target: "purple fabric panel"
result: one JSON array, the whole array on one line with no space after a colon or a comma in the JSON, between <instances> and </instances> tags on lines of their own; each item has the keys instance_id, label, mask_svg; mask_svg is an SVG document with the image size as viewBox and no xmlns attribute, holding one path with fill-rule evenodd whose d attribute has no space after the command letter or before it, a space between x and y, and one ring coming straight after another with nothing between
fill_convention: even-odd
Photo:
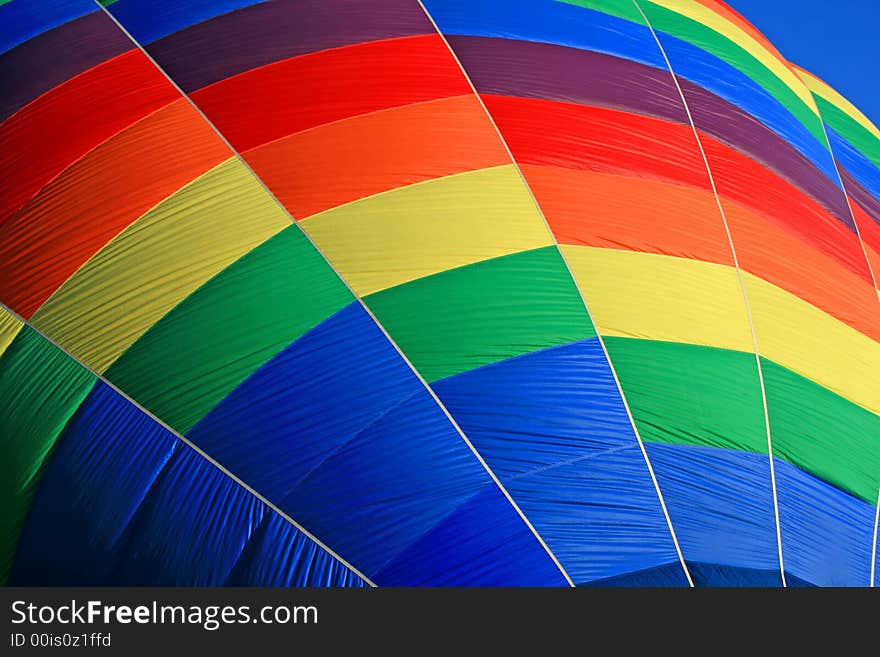
<instances>
[{"instance_id":1,"label":"purple fabric panel","mask_svg":"<svg viewBox=\"0 0 880 657\"><path fill-rule=\"evenodd\" d=\"M837 165L846 191L850 198L858 203L879 226L880 224L880 201L870 194L844 167L838 160Z\"/></svg>"},{"instance_id":2,"label":"purple fabric panel","mask_svg":"<svg viewBox=\"0 0 880 657\"><path fill-rule=\"evenodd\" d=\"M538 98L608 107L683 123L688 121L677 90L667 71L606 54L555 45L498 38L463 36L449 36L448 40L480 93ZM790 144L749 114L699 86L682 79L681 84L696 126L702 131L759 161L812 197L853 230L854 226L841 190Z\"/></svg>"},{"instance_id":3,"label":"purple fabric panel","mask_svg":"<svg viewBox=\"0 0 880 657\"><path fill-rule=\"evenodd\" d=\"M838 186L786 141L750 114L690 81L679 78L680 83L696 127L700 130L744 153L776 172L816 200L851 229L855 230L845 198Z\"/></svg>"},{"instance_id":4,"label":"purple fabric panel","mask_svg":"<svg viewBox=\"0 0 880 657\"><path fill-rule=\"evenodd\" d=\"M552 44L496 38L448 35L447 39L479 92L490 94L537 98L566 102L601 106L658 117L681 123L688 121L678 93L668 72L611 55Z\"/></svg>"},{"instance_id":5,"label":"purple fabric panel","mask_svg":"<svg viewBox=\"0 0 880 657\"><path fill-rule=\"evenodd\" d=\"M279 0L250 6L195 25L150 44L147 50L182 88L188 92L248 70L292 57L330 48L389 38L435 33L433 26L418 3L413 0Z\"/></svg>"},{"instance_id":6,"label":"purple fabric panel","mask_svg":"<svg viewBox=\"0 0 880 657\"><path fill-rule=\"evenodd\" d=\"M132 43L109 19L104 13L100 11L86 15L48 31L23 43L0 56L0 121L4 120L33 100L58 85L84 71L134 47Z\"/></svg>"}]
</instances>

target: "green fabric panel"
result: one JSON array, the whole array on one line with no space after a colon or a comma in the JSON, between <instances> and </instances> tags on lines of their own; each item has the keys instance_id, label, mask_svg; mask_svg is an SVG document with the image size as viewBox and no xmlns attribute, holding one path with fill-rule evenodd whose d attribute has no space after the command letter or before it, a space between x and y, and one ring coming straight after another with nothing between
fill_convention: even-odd
<instances>
[{"instance_id":1,"label":"green fabric panel","mask_svg":"<svg viewBox=\"0 0 880 657\"><path fill-rule=\"evenodd\" d=\"M825 144L825 137L817 116L790 88L762 63L747 51L709 27L664 7L656 5L648 0L641 0L640 5L650 21L653 28L689 42L703 49L740 70L758 83L785 106L811 133L821 144ZM645 26L645 21L632 2L620 2L616 0L562 0L568 3L603 12Z\"/></svg>"},{"instance_id":2,"label":"green fabric panel","mask_svg":"<svg viewBox=\"0 0 880 657\"><path fill-rule=\"evenodd\" d=\"M185 432L256 369L301 335L353 300L349 291L297 226L290 226L248 253L204 284L155 324L107 370L106 377L177 431Z\"/></svg>"},{"instance_id":3,"label":"green fabric panel","mask_svg":"<svg viewBox=\"0 0 880 657\"><path fill-rule=\"evenodd\" d=\"M767 446L762 403L753 354L708 347L616 337L604 337L605 343L641 436L647 442L694 444L766 453ZM880 484L880 417L813 382L763 357L762 363L774 455L816 476L873 504Z\"/></svg>"},{"instance_id":4,"label":"green fabric panel","mask_svg":"<svg viewBox=\"0 0 880 657\"><path fill-rule=\"evenodd\" d=\"M641 436L647 442L687 444L734 449L766 454L768 450L762 400L756 360L753 354L697 345L605 336L604 341Z\"/></svg>"},{"instance_id":5,"label":"green fabric panel","mask_svg":"<svg viewBox=\"0 0 880 657\"><path fill-rule=\"evenodd\" d=\"M647 16L653 28L686 41L710 53L733 66L754 80L772 95L785 107L810 131L820 144L825 144L824 132L817 116L794 91L755 57L738 45L709 27L673 11L657 5L647 0L641 0L640 5Z\"/></svg>"},{"instance_id":6,"label":"green fabric panel","mask_svg":"<svg viewBox=\"0 0 880 657\"><path fill-rule=\"evenodd\" d=\"M619 0L559 0L562 2L598 11L624 19L645 26L645 21L631 0L626 0L622 2Z\"/></svg>"},{"instance_id":7,"label":"green fabric panel","mask_svg":"<svg viewBox=\"0 0 880 657\"><path fill-rule=\"evenodd\" d=\"M835 105L827 101L817 94L813 94L824 121L836 132L849 142L849 144L858 149L862 154L880 169L880 141L863 126L854 120Z\"/></svg>"},{"instance_id":8,"label":"green fabric panel","mask_svg":"<svg viewBox=\"0 0 880 657\"><path fill-rule=\"evenodd\" d=\"M777 364L762 358L762 362L768 406L774 454L869 502L875 505L880 479L880 417L813 382Z\"/></svg>"},{"instance_id":9,"label":"green fabric panel","mask_svg":"<svg viewBox=\"0 0 880 657\"><path fill-rule=\"evenodd\" d=\"M0 585L5 584L9 575L21 529L43 472L44 465L65 425L89 392L96 379L94 375L29 327L24 327L0 359L0 486Z\"/></svg>"},{"instance_id":10,"label":"green fabric panel","mask_svg":"<svg viewBox=\"0 0 880 657\"><path fill-rule=\"evenodd\" d=\"M556 247L552 246L491 259L425 277L366 297L367 304L410 360L427 381L433 381L494 362L547 347L572 342L594 336L595 332L578 291Z\"/></svg>"}]
</instances>

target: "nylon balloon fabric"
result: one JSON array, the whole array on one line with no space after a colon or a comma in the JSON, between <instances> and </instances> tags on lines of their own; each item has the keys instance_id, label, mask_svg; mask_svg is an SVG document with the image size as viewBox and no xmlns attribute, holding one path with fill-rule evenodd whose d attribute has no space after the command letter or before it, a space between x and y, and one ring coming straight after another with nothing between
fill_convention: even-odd
<instances>
[{"instance_id":1,"label":"nylon balloon fabric","mask_svg":"<svg viewBox=\"0 0 880 657\"><path fill-rule=\"evenodd\" d=\"M0 415L4 508L0 523L0 582L18 585L397 586L870 586L875 581L880 442L880 129L832 87L789 61L747 21L718 0L38 0L0 2Z\"/></svg>"}]
</instances>

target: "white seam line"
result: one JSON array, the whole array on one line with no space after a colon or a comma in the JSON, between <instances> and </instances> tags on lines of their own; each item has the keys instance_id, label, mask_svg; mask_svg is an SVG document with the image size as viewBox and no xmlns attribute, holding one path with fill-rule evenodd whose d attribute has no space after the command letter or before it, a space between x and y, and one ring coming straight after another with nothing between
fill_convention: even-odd
<instances>
[{"instance_id":1,"label":"white seam line","mask_svg":"<svg viewBox=\"0 0 880 657\"><path fill-rule=\"evenodd\" d=\"M63 290L70 283L91 264L93 259L106 254L105 250L119 242L123 236L130 228L132 229L150 214L157 212L159 208L173 197L183 192L206 176L233 159L229 158L212 167L159 201L138 216L130 223L114 234L87 259L78 265L75 270L66 277L61 284L56 287L31 316L30 321L34 322L34 326L41 323L45 316L39 316L39 311L50 302L57 302L57 297ZM213 277L220 272L216 272L205 281L199 284L198 288ZM130 343L117 358L128 351ZM179 299L172 308L176 306L183 299Z\"/></svg>"},{"instance_id":2,"label":"white seam line","mask_svg":"<svg viewBox=\"0 0 880 657\"><path fill-rule=\"evenodd\" d=\"M545 228L566 268L569 276L578 292L587 315L594 329L605 358L613 377L648 470L660 503L679 560L690 587L695 587L682 553L666 505L652 466L628 404L621 385L598 327L594 321L583 292L577 282L540 205L495 121L454 50L421 0L417 0L459 67L485 114L495 130L497 135L543 221Z\"/></svg>"},{"instance_id":3,"label":"white seam line","mask_svg":"<svg viewBox=\"0 0 880 657\"><path fill-rule=\"evenodd\" d=\"M776 529L778 560L782 586L787 587L784 565L780 517L768 405L757 337L746 286L726 216L702 142L696 127L685 96L666 52L648 17L639 5L638 0L632 0L635 6L640 13L660 50L680 97L705 166L714 197L720 213L727 237L734 263L750 328L761 393L767 440L768 456Z\"/></svg>"},{"instance_id":4,"label":"white seam line","mask_svg":"<svg viewBox=\"0 0 880 657\"><path fill-rule=\"evenodd\" d=\"M872 546L871 555L871 576L870 587L875 587L876 573L877 542L878 536L878 523L880 523L880 491L878 491L878 496L875 511L875 517Z\"/></svg>"},{"instance_id":5,"label":"white seam line","mask_svg":"<svg viewBox=\"0 0 880 657\"><path fill-rule=\"evenodd\" d=\"M862 239L846 187L839 170L837 164L826 130L824 121L820 115L819 120L822 127L829 153L845 199L850 216L852 220L856 235L860 245L875 292L875 296L877 296L878 285L877 280L869 259L865 245ZM878 297L878 303L880 303L880 297Z\"/></svg>"},{"instance_id":6,"label":"white seam line","mask_svg":"<svg viewBox=\"0 0 880 657\"><path fill-rule=\"evenodd\" d=\"M126 132L142 121L149 120L162 111L168 108L171 103L167 103L137 118L134 123L129 124L103 139L78 156L72 161L64 165L62 169L57 172L39 186L24 202L8 215L5 221L16 219L36 201L46 188L61 181L62 176L69 173L72 168L81 166L84 159L94 157L94 152L107 146L110 141L121 137Z\"/></svg>"},{"instance_id":7,"label":"white seam line","mask_svg":"<svg viewBox=\"0 0 880 657\"><path fill-rule=\"evenodd\" d=\"M377 586L371 580L302 526L286 513L221 464L182 434L170 426L118 387L92 368L63 346L21 316L4 303L0 301L0 306L24 325L48 342L117 393L142 413L150 418L173 435L246 491L277 513L299 531L315 543L336 560L373 587Z\"/></svg>"},{"instance_id":8,"label":"white seam line","mask_svg":"<svg viewBox=\"0 0 880 657\"><path fill-rule=\"evenodd\" d=\"M874 289L874 295L880 305L880 294L877 287L877 281L867 253L866 247L861 237L857 222L847 190L838 166L822 115L818 113L819 122L822 127L829 153L844 196L851 219L864 256L867 267ZM880 522L880 489L878 489L878 506L875 512L875 519L873 531L873 540L871 550L871 566L869 586L874 587L878 522Z\"/></svg>"},{"instance_id":9,"label":"white seam line","mask_svg":"<svg viewBox=\"0 0 880 657\"><path fill-rule=\"evenodd\" d=\"M339 279L346 287L425 388L451 424L524 523L558 568L569 585L573 587L574 583L551 550L510 494L467 436L434 391L387 331L361 297L340 273L311 237L256 173L249 164L198 106L111 13L106 7L93 0L118 27L190 104L206 123L219 137L260 186L288 217L291 223L296 226Z\"/></svg>"}]
</instances>

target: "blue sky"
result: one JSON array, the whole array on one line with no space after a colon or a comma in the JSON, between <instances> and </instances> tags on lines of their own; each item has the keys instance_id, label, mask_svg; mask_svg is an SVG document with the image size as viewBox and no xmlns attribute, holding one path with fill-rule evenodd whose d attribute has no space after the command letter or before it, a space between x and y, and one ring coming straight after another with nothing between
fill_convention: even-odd
<instances>
[{"instance_id":1,"label":"blue sky","mask_svg":"<svg viewBox=\"0 0 880 657\"><path fill-rule=\"evenodd\" d=\"M725 0L729 4L757 27L788 59L822 78L857 106L876 124L880 127L880 0Z\"/></svg>"}]
</instances>

